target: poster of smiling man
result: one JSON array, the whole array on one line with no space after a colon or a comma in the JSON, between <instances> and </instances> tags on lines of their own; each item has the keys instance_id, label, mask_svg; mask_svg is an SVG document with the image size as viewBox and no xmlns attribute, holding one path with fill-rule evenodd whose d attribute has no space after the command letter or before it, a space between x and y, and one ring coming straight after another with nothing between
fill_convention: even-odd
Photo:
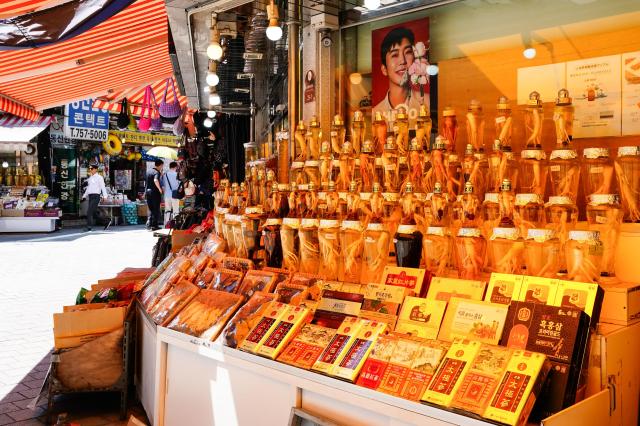
<instances>
[{"instance_id":1,"label":"poster of smiling man","mask_svg":"<svg viewBox=\"0 0 640 426\"><path fill-rule=\"evenodd\" d=\"M426 105L429 109L429 77L427 73L429 45L429 18L425 18L379 29L372 31L372 97L373 113L381 112L388 122L393 119L393 110L403 106L408 112L410 121L414 122L418 115L421 105Z\"/></svg>"}]
</instances>

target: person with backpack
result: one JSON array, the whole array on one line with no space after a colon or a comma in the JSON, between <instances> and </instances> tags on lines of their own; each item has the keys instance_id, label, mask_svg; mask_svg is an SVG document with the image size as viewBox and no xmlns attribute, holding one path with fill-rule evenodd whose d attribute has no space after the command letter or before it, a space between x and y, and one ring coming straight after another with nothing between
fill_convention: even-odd
<instances>
[{"instance_id":1,"label":"person with backpack","mask_svg":"<svg viewBox=\"0 0 640 426\"><path fill-rule=\"evenodd\" d=\"M147 229L154 231L160 229L159 224L161 212L160 205L161 207L161 201L163 190L161 186L162 168L163 170L164 161L157 159L159 160L155 160L155 167L147 173L145 185L145 195L149 211L149 215L147 223Z\"/></svg>"},{"instance_id":2,"label":"person with backpack","mask_svg":"<svg viewBox=\"0 0 640 426\"><path fill-rule=\"evenodd\" d=\"M182 184L178 179L177 166L179 165L174 161L169 164L169 170L165 172L162 178L162 184L164 191L164 202L165 206L164 217L164 222L165 226L172 218L178 215L180 208L180 201L183 197L184 191Z\"/></svg>"}]
</instances>

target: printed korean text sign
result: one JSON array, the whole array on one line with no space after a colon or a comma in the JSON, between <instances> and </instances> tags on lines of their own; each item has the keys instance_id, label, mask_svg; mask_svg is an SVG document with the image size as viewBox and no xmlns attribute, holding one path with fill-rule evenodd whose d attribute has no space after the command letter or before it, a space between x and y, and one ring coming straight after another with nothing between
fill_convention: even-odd
<instances>
[{"instance_id":1,"label":"printed korean text sign","mask_svg":"<svg viewBox=\"0 0 640 426\"><path fill-rule=\"evenodd\" d=\"M96 141L101 142L107 140L109 127L109 115L108 111L104 111L93 107L93 99L74 102L66 105L65 110L65 116L64 133L66 137L75 139Z\"/></svg>"}]
</instances>

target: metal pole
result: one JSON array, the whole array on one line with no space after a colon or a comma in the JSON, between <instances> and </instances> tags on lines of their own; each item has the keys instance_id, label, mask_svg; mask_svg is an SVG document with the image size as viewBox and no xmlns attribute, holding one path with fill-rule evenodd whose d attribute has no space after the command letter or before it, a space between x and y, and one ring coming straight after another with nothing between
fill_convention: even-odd
<instances>
[{"instance_id":1,"label":"metal pole","mask_svg":"<svg viewBox=\"0 0 640 426\"><path fill-rule=\"evenodd\" d=\"M299 58L299 31L300 25L298 20L300 7L300 0L290 0L288 3L287 21L288 29L288 123L289 134L288 143L285 149L285 144L280 144L278 176L280 183L288 183L288 172L290 157L294 156L295 150L292 148L294 143L293 139L295 127L299 119Z\"/></svg>"}]
</instances>

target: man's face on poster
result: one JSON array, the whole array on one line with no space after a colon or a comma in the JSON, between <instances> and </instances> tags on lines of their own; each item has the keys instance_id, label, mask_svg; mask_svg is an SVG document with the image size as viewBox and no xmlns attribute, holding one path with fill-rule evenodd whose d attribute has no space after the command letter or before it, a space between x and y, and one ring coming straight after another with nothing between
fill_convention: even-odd
<instances>
[{"instance_id":1,"label":"man's face on poster","mask_svg":"<svg viewBox=\"0 0 640 426\"><path fill-rule=\"evenodd\" d=\"M392 46L390 50L386 53L385 58L386 65L382 63L381 67L382 73L389 78L390 84L401 86L405 84L407 80L407 73L409 68L414 61L414 54L413 47L408 38L403 38L400 43Z\"/></svg>"}]
</instances>

